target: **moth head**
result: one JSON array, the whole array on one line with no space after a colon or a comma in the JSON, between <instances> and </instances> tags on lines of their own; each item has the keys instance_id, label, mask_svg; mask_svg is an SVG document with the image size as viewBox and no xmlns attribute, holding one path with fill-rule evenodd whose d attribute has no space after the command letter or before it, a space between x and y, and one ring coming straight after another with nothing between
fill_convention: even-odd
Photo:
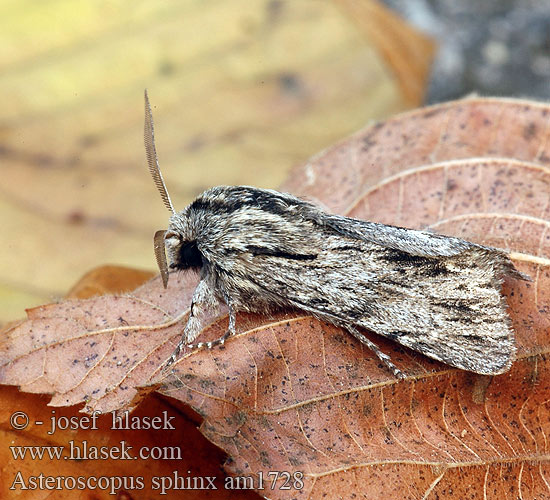
<instances>
[{"instance_id":1,"label":"moth head","mask_svg":"<svg viewBox=\"0 0 550 500\"><path fill-rule=\"evenodd\" d=\"M175 228L171 227L170 229L157 231L154 236L154 247L156 260L159 268L164 286L166 289L169 275L168 269L180 270L193 269L200 269L203 264L203 258L198 248L196 239L185 235L185 233ZM177 217L182 214L176 214Z\"/></svg>"},{"instance_id":2,"label":"moth head","mask_svg":"<svg viewBox=\"0 0 550 500\"><path fill-rule=\"evenodd\" d=\"M197 241L192 232L188 228L188 219L185 211L171 217L170 225L164 236L165 247L168 258L169 268L174 270L199 269L203 266L203 259L197 245Z\"/></svg>"}]
</instances>

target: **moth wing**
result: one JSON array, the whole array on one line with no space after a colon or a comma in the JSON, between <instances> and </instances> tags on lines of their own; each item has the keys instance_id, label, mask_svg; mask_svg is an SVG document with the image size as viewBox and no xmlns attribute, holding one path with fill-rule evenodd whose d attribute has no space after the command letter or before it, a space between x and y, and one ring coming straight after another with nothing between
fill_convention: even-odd
<instances>
[{"instance_id":1,"label":"moth wing","mask_svg":"<svg viewBox=\"0 0 550 500\"><path fill-rule=\"evenodd\" d=\"M317 229L328 233L332 232L346 238L356 239L375 244L388 248L404 251L412 255L425 256L445 256L456 255L475 244L455 237L450 237L430 232L410 229L325 213L312 203L299 199L292 195L269 190L258 190L251 188L245 189L253 189L254 194L260 192L264 194L264 198L257 201L265 213L274 213L281 214L285 212L287 217L283 217L285 225L289 223L288 216L294 219L297 215L314 223ZM273 206L278 207L274 212Z\"/></svg>"},{"instance_id":2,"label":"moth wing","mask_svg":"<svg viewBox=\"0 0 550 500\"><path fill-rule=\"evenodd\" d=\"M256 287L261 289L266 309L271 304L294 307L306 311L319 318L342 326L353 325L369 329L430 357L459 368L486 374L502 373L509 368L515 353L514 335L506 310L506 304L501 294L502 276L512 265L504 253L472 244L455 255L420 256L358 239L324 234L313 235L307 252L301 248L264 252L256 246L253 253L242 253L241 259Z\"/></svg>"},{"instance_id":3,"label":"moth wing","mask_svg":"<svg viewBox=\"0 0 550 500\"><path fill-rule=\"evenodd\" d=\"M495 263L499 265L502 273L521 280L531 281L530 277L516 269L505 251L491 247L480 245L458 238L430 232L387 225L335 215L325 215L324 220L326 225L343 236L375 244L387 248L401 251L413 256L440 257L453 256L474 249L482 249L488 251Z\"/></svg>"}]
</instances>

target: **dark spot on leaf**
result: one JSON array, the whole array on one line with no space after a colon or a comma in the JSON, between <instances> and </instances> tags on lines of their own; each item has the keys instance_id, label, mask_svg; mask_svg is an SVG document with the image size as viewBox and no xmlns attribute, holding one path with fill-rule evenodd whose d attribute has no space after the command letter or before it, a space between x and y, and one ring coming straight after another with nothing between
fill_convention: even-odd
<instances>
[{"instance_id":1,"label":"dark spot on leaf","mask_svg":"<svg viewBox=\"0 0 550 500\"><path fill-rule=\"evenodd\" d=\"M532 139L536 134L537 130L537 126L534 122L530 122L525 128L524 126L523 135L524 139L528 141Z\"/></svg>"}]
</instances>

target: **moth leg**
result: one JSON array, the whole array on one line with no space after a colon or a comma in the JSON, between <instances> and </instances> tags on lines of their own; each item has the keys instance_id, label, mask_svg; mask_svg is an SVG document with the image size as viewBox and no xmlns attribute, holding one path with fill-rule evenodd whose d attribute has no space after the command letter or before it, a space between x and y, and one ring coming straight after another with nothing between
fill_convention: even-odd
<instances>
[{"instance_id":1,"label":"moth leg","mask_svg":"<svg viewBox=\"0 0 550 500\"><path fill-rule=\"evenodd\" d=\"M400 379L406 378L402 371L397 368L393 363L388 355L382 352L377 345L361 333L354 327L348 324L344 324L343 327L347 330L358 340L363 344L373 351L381 361L385 364L387 368L391 370L396 377Z\"/></svg>"},{"instance_id":2,"label":"moth leg","mask_svg":"<svg viewBox=\"0 0 550 500\"><path fill-rule=\"evenodd\" d=\"M167 368L175 362L183 347L193 341L200 333L202 326L202 322L200 318L208 307L217 307L218 303L214 296L212 289L207 281L203 279L198 284L194 292L190 308L190 312L188 320L181 338L172 354L166 363L165 367Z\"/></svg>"},{"instance_id":3,"label":"moth leg","mask_svg":"<svg viewBox=\"0 0 550 500\"><path fill-rule=\"evenodd\" d=\"M228 338L236 333L235 326L236 328L236 316L235 311L228 296L224 293L224 299L228 307L229 311L229 321L228 330L219 338L215 340L207 342L200 342L196 344L188 346L195 348L200 348L205 347L209 349L219 345L223 345Z\"/></svg>"}]
</instances>

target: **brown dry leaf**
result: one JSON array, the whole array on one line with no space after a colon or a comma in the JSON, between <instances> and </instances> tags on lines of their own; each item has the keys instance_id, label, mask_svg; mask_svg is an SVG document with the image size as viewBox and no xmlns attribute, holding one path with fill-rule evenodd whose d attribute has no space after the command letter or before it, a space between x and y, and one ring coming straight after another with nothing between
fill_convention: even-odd
<instances>
[{"instance_id":1,"label":"brown dry leaf","mask_svg":"<svg viewBox=\"0 0 550 500\"><path fill-rule=\"evenodd\" d=\"M82 277L71 289L65 298L88 298L99 295L110 294L118 294L135 290L136 288L155 275L153 272L129 268L122 266L104 265L91 270Z\"/></svg>"},{"instance_id":2,"label":"brown dry leaf","mask_svg":"<svg viewBox=\"0 0 550 500\"><path fill-rule=\"evenodd\" d=\"M252 491L233 491L223 488L226 478L221 469L227 455L203 436L196 427L201 418L189 410L155 393L142 402L130 418L147 419L162 417L163 427L151 430L113 428L112 415L100 416L95 426L82 420L81 405L53 409L45 406L49 398L31 394L24 394L12 387L0 386L0 441L11 444L0 449L0 497L5 498L19 498L20 483L29 484L30 478L41 475L47 478L67 477L71 478L110 477L118 498L166 498L166 492L172 498L199 499L205 497L202 490L177 490L172 482L176 471L185 479L213 477L217 490L209 490L209 498L221 500L228 499L252 500L260 498ZM67 295L74 298L85 298L103 293L118 293L131 290L148 279L151 273L118 266L101 266L86 273ZM93 459L64 460L51 457L44 447L61 448L63 457L68 456L74 448L83 457L84 449L88 455L96 448L111 452L115 458L97 460ZM90 498L88 489L80 493L80 498L68 482L55 491L55 499ZM11 446L42 450L44 455L40 458L28 451L24 457L14 458ZM11 417L18 415L17 422L24 418L21 412L30 417L30 425L23 430L12 428ZM110 489L93 488L94 498L111 498ZM138 460L119 459L116 454L123 449ZM70 419L72 425L68 428L63 427L64 419ZM151 459L151 452L162 455L162 459ZM59 422L52 428L52 418Z\"/></svg>"},{"instance_id":3,"label":"brown dry leaf","mask_svg":"<svg viewBox=\"0 0 550 500\"><path fill-rule=\"evenodd\" d=\"M231 456L226 468L233 474L265 478L261 493L272 498L344 497L388 498L541 497L548 494L548 396L550 377L548 368L550 216L550 108L534 102L488 99L470 99L416 111L364 130L313 159L290 179L285 188L319 201L332 210L365 219L429 229L512 250L517 268L533 277L533 283L507 281L504 288L517 337L518 357L510 372L492 379L453 369L376 336L370 335L407 375L406 381L396 381L372 354L343 331L301 315L258 316L238 315L238 335L220 349L184 352L168 379L161 379L159 366L169 356L184 324L196 278L185 274L171 280L166 292L157 278L130 295L66 302L29 310L29 321L9 331L2 341L0 380L28 391L53 393L52 405L67 405L85 401L87 410L106 411L134 406L147 390L137 391L136 387L162 385L161 392L188 404L203 417L202 433ZM227 318L215 318L200 339L217 338L226 328ZM287 476L280 474L275 489L269 488L276 472L290 472L290 490L281 489Z\"/></svg>"},{"instance_id":4,"label":"brown dry leaf","mask_svg":"<svg viewBox=\"0 0 550 500\"><path fill-rule=\"evenodd\" d=\"M0 441L5 444L0 449L0 495L1 499L16 498L54 498L58 500L156 499L171 498L184 498L188 500L199 500L204 498L204 491L196 490L179 491L168 488L168 495L161 493L162 477L166 486L176 470L184 477L216 477L215 483L217 490L209 492L209 498L216 500L258 500L258 496L249 491L237 495L223 488L224 477L219 466L225 454L197 432L195 422L164 398L160 396L149 398L131 415L141 419L149 419L158 415L164 420L164 412L170 425L162 429L140 431L113 429L112 415L103 415L98 417L93 428L93 421L81 421L80 428L73 427L76 421L84 416L74 407L53 409L46 406L47 398L29 394L21 394L16 388L0 387ZM93 488L93 492L70 487L72 478L86 479L91 478L116 478L111 480L113 485L122 484L122 492L119 488L116 496L110 495L110 487ZM29 478L41 475L45 478L62 478L60 489L21 490L17 485L22 483L29 484ZM113 458L99 459L77 459L73 460L52 458L44 447L49 447L52 454L62 449L62 457L68 457L72 450L74 457L84 457L85 452L89 457L95 448L111 452ZM42 458L36 455L32 456L28 449L24 458L14 459L10 446L37 450L41 449L44 454ZM21 411L30 417L29 426L23 430L14 430L10 424L11 415L18 414L17 422L22 423ZM62 426L67 419L72 419L73 428L65 429L57 427L52 433L51 418L56 418ZM137 458L141 452L145 458L150 452L158 453L164 449L166 459ZM133 459L124 454L117 455L123 448ZM185 436L185 441L181 443L181 436ZM10 490L10 486L17 486L15 490Z\"/></svg>"}]
</instances>

